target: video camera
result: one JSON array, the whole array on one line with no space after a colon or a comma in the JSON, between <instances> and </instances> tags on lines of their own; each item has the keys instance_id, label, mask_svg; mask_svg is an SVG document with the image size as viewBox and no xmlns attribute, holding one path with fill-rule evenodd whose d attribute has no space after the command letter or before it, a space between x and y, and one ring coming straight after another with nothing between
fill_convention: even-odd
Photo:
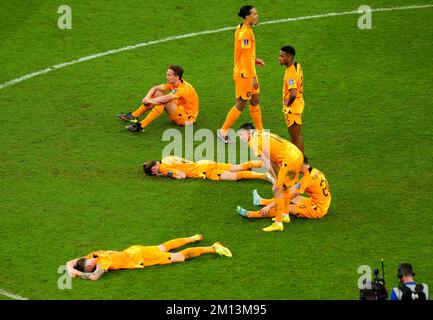
<instances>
[{"instance_id":1,"label":"video camera","mask_svg":"<svg viewBox=\"0 0 433 320\"><path fill-rule=\"evenodd\" d=\"M381 263L382 267L382 277L379 277L380 272L379 269L374 269L373 274L374 272L374 279L371 284L371 288L360 289L360 300L386 300L388 297L388 290L385 285L385 279L384 264L382 259Z\"/></svg>"}]
</instances>

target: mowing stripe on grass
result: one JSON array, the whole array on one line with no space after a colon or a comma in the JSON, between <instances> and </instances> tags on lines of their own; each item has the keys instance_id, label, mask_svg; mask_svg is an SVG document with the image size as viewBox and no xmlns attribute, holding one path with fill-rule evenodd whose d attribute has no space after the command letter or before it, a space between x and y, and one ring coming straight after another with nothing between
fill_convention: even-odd
<instances>
[{"instance_id":1,"label":"mowing stripe on grass","mask_svg":"<svg viewBox=\"0 0 433 320\"><path fill-rule=\"evenodd\" d=\"M0 295L3 295L16 300L29 300L28 298L22 297L18 295L16 295L12 293L10 293L2 289L0 289Z\"/></svg>"},{"instance_id":2,"label":"mowing stripe on grass","mask_svg":"<svg viewBox=\"0 0 433 320\"><path fill-rule=\"evenodd\" d=\"M162 43L181 39L222 32L235 29L237 27L227 27L219 29L208 30L180 35L176 36L172 36L158 40L137 44L125 47L91 55L67 62L54 65L45 69L40 70L6 82L0 85L0 90L37 76L59 69L82 62L113 54L138 48ZM327 17L342 16L346 15L359 14L357 10L352 11L337 12L307 16L279 19L261 22L258 26L263 25L282 23L294 21L306 20L323 18ZM372 9L372 12L394 11L399 10L421 9L433 7L433 4L428 4L424 5L416 5L396 7Z\"/></svg>"}]
</instances>

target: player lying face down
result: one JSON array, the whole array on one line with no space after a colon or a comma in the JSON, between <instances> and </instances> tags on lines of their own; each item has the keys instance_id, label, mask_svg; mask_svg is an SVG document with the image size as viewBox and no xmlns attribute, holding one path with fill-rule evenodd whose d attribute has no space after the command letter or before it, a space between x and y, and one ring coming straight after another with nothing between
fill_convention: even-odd
<instances>
[{"instance_id":1,"label":"player lying face down","mask_svg":"<svg viewBox=\"0 0 433 320\"><path fill-rule=\"evenodd\" d=\"M172 250L204 239L202 235L197 234L190 237L171 240L156 246L145 246L137 245L129 247L122 251L95 251L84 257L68 261L66 266L69 277L79 277L93 281L97 280L105 273L113 270L142 268L155 265L162 265L180 262L197 257L204 254L217 254L231 258L232 254L229 249L217 242L208 247L194 247L185 249L178 252L169 252Z\"/></svg>"},{"instance_id":2,"label":"player lying face down","mask_svg":"<svg viewBox=\"0 0 433 320\"><path fill-rule=\"evenodd\" d=\"M271 175L267 173L260 173L251 171L251 169L264 167L262 161L249 161L244 163L233 165L225 163L218 163L208 160L203 160L194 162L175 156L163 157L162 161L150 160L144 163L143 166L144 173L149 176L165 176L177 179L195 178L198 179L208 179L218 181L235 181L243 179L260 179L273 183L273 179Z\"/></svg>"}]
</instances>

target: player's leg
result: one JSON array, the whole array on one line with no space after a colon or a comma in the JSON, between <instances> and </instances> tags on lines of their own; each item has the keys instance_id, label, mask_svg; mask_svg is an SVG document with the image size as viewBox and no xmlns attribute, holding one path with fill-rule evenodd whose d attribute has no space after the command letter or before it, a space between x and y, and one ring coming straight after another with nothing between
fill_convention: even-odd
<instances>
[{"instance_id":1,"label":"player's leg","mask_svg":"<svg viewBox=\"0 0 433 320\"><path fill-rule=\"evenodd\" d=\"M212 246L206 247L197 247L185 249L179 252L171 253L171 262L183 262L190 259L200 256L204 254L218 254L224 256L231 257L232 255L229 249L221 245L220 243L216 242Z\"/></svg>"},{"instance_id":2,"label":"player's leg","mask_svg":"<svg viewBox=\"0 0 433 320\"><path fill-rule=\"evenodd\" d=\"M254 211L250 211L243 208L239 206L237 207L236 212L240 215L246 218L270 218L275 217L275 208L273 203L267 206L269 210L262 210L266 208L262 208L261 210Z\"/></svg>"},{"instance_id":3,"label":"player's leg","mask_svg":"<svg viewBox=\"0 0 433 320\"><path fill-rule=\"evenodd\" d=\"M225 181L235 181L245 179L258 179L268 181L268 177L267 174L263 173L259 173L251 171L242 171L234 172L226 171L220 174L220 179L218 180Z\"/></svg>"},{"instance_id":4,"label":"player's leg","mask_svg":"<svg viewBox=\"0 0 433 320\"><path fill-rule=\"evenodd\" d=\"M154 105L149 104L143 105L145 104L141 104L135 111L127 113L127 114L122 113L118 115L119 119L135 123L138 122L137 118L146 112L154 108ZM152 97L152 98L162 96L164 95L164 92L158 89L157 89Z\"/></svg>"},{"instance_id":5,"label":"player's leg","mask_svg":"<svg viewBox=\"0 0 433 320\"><path fill-rule=\"evenodd\" d=\"M248 161L240 164L232 165L230 167L230 171L233 172L248 170L252 169L253 168L259 168L263 167L263 162L259 160L251 160L253 161Z\"/></svg>"},{"instance_id":6,"label":"player's leg","mask_svg":"<svg viewBox=\"0 0 433 320\"><path fill-rule=\"evenodd\" d=\"M232 107L228 113L227 112L226 118L221 128L217 130L217 137L225 143L227 144L230 143L235 143L230 139L228 135L228 131L238 119L242 111L245 107L248 101L240 97L236 99L236 104Z\"/></svg>"},{"instance_id":7,"label":"player's leg","mask_svg":"<svg viewBox=\"0 0 433 320\"><path fill-rule=\"evenodd\" d=\"M301 134L302 125L295 122L289 127L288 126L288 130L291 137L291 142L298 147L299 150L303 153L304 153L304 145L303 140Z\"/></svg>"},{"instance_id":8,"label":"player's leg","mask_svg":"<svg viewBox=\"0 0 433 320\"><path fill-rule=\"evenodd\" d=\"M293 168L298 166L298 163L288 163L284 162L278 172L277 179L275 184L276 188L274 191L274 197L276 214L275 218L275 222L270 226L263 229L263 231L267 232L278 231L283 231L283 215L285 207L284 198L285 196L284 191L292 185L293 185L295 180L296 182L298 177L298 172Z\"/></svg>"},{"instance_id":9,"label":"player's leg","mask_svg":"<svg viewBox=\"0 0 433 320\"><path fill-rule=\"evenodd\" d=\"M290 213L298 217L298 218L315 219L319 219L323 217L327 212L316 206L312 204L310 198L308 198L301 196L299 196L293 199L292 200L293 205L290 205Z\"/></svg>"},{"instance_id":10,"label":"player's leg","mask_svg":"<svg viewBox=\"0 0 433 320\"><path fill-rule=\"evenodd\" d=\"M258 90L257 88L256 94L254 91L251 97L250 105L249 107L250 115L254 123L256 129L261 130L263 130L262 119L261 111L260 106L260 93L259 95Z\"/></svg>"},{"instance_id":11,"label":"player's leg","mask_svg":"<svg viewBox=\"0 0 433 320\"><path fill-rule=\"evenodd\" d=\"M180 247L203 240L203 236L199 234L196 234L196 235L189 237L170 240L164 243L159 245L158 247L161 252L167 252Z\"/></svg>"}]
</instances>

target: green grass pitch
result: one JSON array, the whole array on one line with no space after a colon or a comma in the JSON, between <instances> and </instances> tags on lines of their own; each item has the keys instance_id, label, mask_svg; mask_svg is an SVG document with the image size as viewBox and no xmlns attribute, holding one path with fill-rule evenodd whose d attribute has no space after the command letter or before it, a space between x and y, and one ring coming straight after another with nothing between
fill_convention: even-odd
<instances>
[{"instance_id":1,"label":"green grass pitch","mask_svg":"<svg viewBox=\"0 0 433 320\"><path fill-rule=\"evenodd\" d=\"M144 178L139 167L145 159L160 158L165 142L160 141L162 133L173 126L165 115L152 124L144 134L136 135L127 132L115 114L135 109L149 87L163 82L167 66L174 62L185 67L185 79L194 85L200 97L200 113L195 128L218 129L234 101L234 85L232 80L233 30L157 44L98 58L48 73L0 90L0 289L33 299L358 299L358 266L379 267L381 257L385 260L388 288L396 285L395 270L399 262L408 261L414 265L418 280L433 285L432 212L433 144L432 99L433 49L432 8L374 12L372 30L360 30L357 26L358 14L256 26L257 55L268 64L258 71L261 87L261 103L265 127L288 138L281 110L281 91L284 69L278 63L279 48L289 43L296 47L304 71L306 104L303 131L306 152L312 163L325 173L330 183L333 198L329 214L320 221L293 220L282 233L268 234L260 231L269 221L248 221L235 214L236 205L252 208L251 191L256 188L265 196L272 194L270 185L261 181L222 182ZM72 30L59 30L57 9L64 1L10 1L2 4L0 10L0 83L61 63L96 53L172 36L238 25L237 11L244 1L97 1L67 1L72 9ZM206 246L220 240L233 251L232 259L208 255L181 264L151 267L141 270L110 272L97 282L74 279L71 290L59 290L57 268L68 260L95 250L120 250L134 244L151 245L202 232ZM377 8L433 3L427 0L409 1L313 1L260 0L251 2L259 9L260 21L356 10L362 3ZM244 112L236 125L250 119L248 112Z\"/></svg>"}]
</instances>

